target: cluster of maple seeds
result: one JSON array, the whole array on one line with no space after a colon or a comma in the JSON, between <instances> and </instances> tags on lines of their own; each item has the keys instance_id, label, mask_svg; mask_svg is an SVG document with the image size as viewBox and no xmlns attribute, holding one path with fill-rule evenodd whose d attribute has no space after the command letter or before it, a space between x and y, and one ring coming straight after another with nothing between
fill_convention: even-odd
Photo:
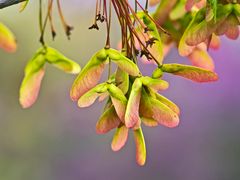
<instances>
[{"instance_id":1,"label":"cluster of maple seeds","mask_svg":"<svg viewBox=\"0 0 240 180\"><path fill-rule=\"evenodd\" d=\"M201 0L172 1L162 0L154 14L150 15L148 12L148 1L146 0L145 8L136 0L135 1L135 8L132 8L127 1L109 0L97 0L96 7L96 11L94 23L89 29L99 29L97 22L106 23L107 31L107 38L105 47L96 53L88 62L81 72L78 64L67 58L55 49L48 47L44 41L44 34L48 19L50 23L53 37L54 38L56 34L52 20L52 15L53 0L48 0L48 9L44 22L42 16L42 0L39 0L40 4L40 28L41 36L40 41L43 45L30 60L25 69L25 75L20 90L20 103L25 108L31 107L37 99L42 80L44 75L46 62L68 73L76 74L80 73L74 83L71 90L71 97L74 101L78 101L79 107L86 107L94 103L97 98L101 101L107 99L104 111L96 125L97 132L101 134L106 133L113 129L116 129L112 143L112 149L116 151L120 150L125 144L127 140L129 130L133 131L136 144L136 160L139 165L144 165L146 160L146 148L142 128L142 124L152 127L159 125L163 125L170 128L175 127L179 124L179 117L180 111L177 105L158 92L168 88L168 83L162 79L164 73L169 73L189 79L196 82L203 82L216 81L219 77L213 72L214 66L207 52L209 47L215 48L219 46L219 35L225 35L231 39L237 39L239 35L240 15L240 4L239 0L222 0L218 2L214 0L205 1ZM200 67L177 64L162 64L165 54L163 50L165 48L173 47L172 44L178 45L178 50L180 55L189 57L193 64ZM111 15L113 8L118 18L121 30L121 52L110 48ZM0 24L0 47L12 52L16 49L16 45L14 37L4 25ZM140 58L144 58L157 65L151 76L143 76L137 65ZM57 0L58 11L67 36L69 37L71 33L72 27L67 24L63 16L59 0ZM107 64L109 65L108 72L108 78L105 82L98 84L102 74ZM117 69L112 73L112 62L117 65ZM150 4L159 3L159 0L150 0ZM183 8L186 10L186 14L178 12Z\"/></svg>"},{"instance_id":2,"label":"cluster of maple seeds","mask_svg":"<svg viewBox=\"0 0 240 180\"><path fill-rule=\"evenodd\" d=\"M135 1L137 6L143 11L132 11L133 8L125 1L117 1L111 0L109 6L113 5L115 11L118 17L122 32L122 48L121 52L110 48L110 40L108 39L105 47L99 51L90 59L77 78L72 86L71 95L72 100L78 101L79 107L87 107L93 104L99 97L99 102L107 98L107 102L103 112L96 125L96 131L101 134L105 134L111 130L116 129L112 142L112 150L117 151L121 149L127 141L129 129L133 131L136 148L136 160L139 165L144 165L146 160L146 147L143 132L141 126L143 124L150 127L154 127L160 124L170 128L176 127L179 123L179 117L180 111L177 105L157 92L168 89L168 83L162 79L163 73L169 73L187 78L197 82L203 82L216 81L218 78L215 73L207 70L191 66L176 64L163 64L163 56L162 45L159 30L167 34L165 30L160 27L148 13L147 9L143 9L139 2ZM142 75L137 65L139 50L141 51L140 57L145 56L149 61L153 61L157 66L151 77ZM107 64L109 63L108 80L102 83L98 84L102 74ZM110 28L111 15L109 18L108 12L104 6L105 12L105 20L107 28ZM95 22L89 29L98 28L97 21L98 17L103 15L96 10ZM111 71L111 62L116 63L117 69L113 74ZM97 9L99 9L99 4L107 5L106 1L100 2L97 1ZM107 34L107 38L110 38L109 34ZM107 33L110 33L109 29Z\"/></svg>"}]
</instances>

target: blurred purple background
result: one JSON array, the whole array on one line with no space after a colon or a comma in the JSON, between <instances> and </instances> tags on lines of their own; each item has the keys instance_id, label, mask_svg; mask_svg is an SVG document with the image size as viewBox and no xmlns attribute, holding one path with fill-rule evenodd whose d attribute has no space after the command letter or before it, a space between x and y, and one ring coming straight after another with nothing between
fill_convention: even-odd
<instances>
[{"instance_id":1,"label":"blurred purple background","mask_svg":"<svg viewBox=\"0 0 240 180\"><path fill-rule=\"evenodd\" d=\"M100 114L104 104L98 103L88 109L80 109L69 99L69 90L75 77L61 72L52 67L48 66L38 101L31 109L23 110L18 103L18 91L23 75L23 70L25 65L39 45L38 40L37 3L31 2L25 13L17 14L18 7L13 7L0 11L0 20L10 27L18 37L19 47L17 54L7 54L0 50L0 180L93 180L97 179L102 180L144 180L148 179L155 180L235 180L240 179L240 84L239 76L240 60L240 40L232 41L222 38L222 45L219 51L209 51L216 63L216 71L220 77L219 82L206 84L197 84L181 78L170 76L164 76L170 83L170 89L163 93L181 107L181 123L179 127L174 129L168 129L164 127L150 128L143 127L147 148L147 165L140 168L135 162L135 148L132 133L124 149L117 153L111 151L110 144L113 132L102 136L95 134L95 124ZM103 31L97 32L87 30L92 21L94 1L76 1L65 2L64 10L67 18L75 27L71 42L67 41L61 28L59 20L55 21L58 27L58 36L55 42L48 43L60 50L83 66L92 54L103 46L105 35ZM173 50L166 59L166 62L189 63L186 59L179 57L177 51ZM117 37L118 33L116 28L112 35ZM150 64L146 68L146 72L153 68ZM117 38L111 43L116 44L118 40Z\"/></svg>"}]
</instances>

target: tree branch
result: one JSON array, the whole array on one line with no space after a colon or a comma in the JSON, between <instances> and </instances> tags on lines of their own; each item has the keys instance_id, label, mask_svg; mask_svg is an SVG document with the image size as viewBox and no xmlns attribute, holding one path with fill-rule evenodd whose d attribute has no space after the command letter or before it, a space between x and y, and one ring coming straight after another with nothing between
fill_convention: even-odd
<instances>
[{"instance_id":1,"label":"tree branch","mask_svg":"<svg viewBox=\"0 0 240 180\"><path fill-rule=\"evenodd\" d=\"M1 9L11 6L15 4L17 4L21 2L25 1L27 0L0 0L0 9Z\"/></svg>"}]
</instances>

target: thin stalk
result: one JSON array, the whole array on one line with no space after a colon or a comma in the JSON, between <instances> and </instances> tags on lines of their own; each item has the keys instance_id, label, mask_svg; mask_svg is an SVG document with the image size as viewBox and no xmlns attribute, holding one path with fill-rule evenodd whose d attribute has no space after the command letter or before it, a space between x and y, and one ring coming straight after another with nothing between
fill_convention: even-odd
<instances>
[{"instance_id":1,"label":"thin stalk","mask_svg":"<svg viewBox=\"0 0 240 180\"><path fill-rule=\"evenodd\" d=\"M43 32L43 27L42 12L42 0L39 0L39 25L40 33L42 36ZM40 35L40 40L39 40L42 45L44 46L45 45L43 37L41 36Z\"/></svg>"}]
</instances>

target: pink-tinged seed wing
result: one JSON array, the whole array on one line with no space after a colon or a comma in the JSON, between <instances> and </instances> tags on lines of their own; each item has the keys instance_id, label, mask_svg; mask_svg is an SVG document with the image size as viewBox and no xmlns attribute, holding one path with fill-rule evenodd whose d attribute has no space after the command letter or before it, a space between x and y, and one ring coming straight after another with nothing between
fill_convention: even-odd
<instances>
[{"instance_id":1,"label":"pink-tinged seed wing","mask_svg":"<svg viewBox=\"0 0 240 180\"><path fill-rule=\"evenodd\" d=\"M108 52L109 57L113 62L117 64L117 65L122 71L126 72L130 75L134 76L138 76L140 75L140 71L135 63L126 57L120 52L114 49L109 49Z\"/></svg>"},{"instance_id":2,"label":"pink-tinged seed wing","mask_svg":"<svg viewBox=\"0 0 240 180\"><path fill-rule=\"evenodd\" d=\"M157 127L159 125L157 121L151 118L142 117L141 120L144 125L150 127Z\"/></svg>"},{"instance_id":3,"label":"pink-tinged seed wing","mask_svg":"<svg viewBox=\"0 0 240 180\"><path fill-rule=\"evenodd\" d=\"M103 114L101 116L96 125L96 132L99 134L104 134L115 128L119 126L121 122L118 116L117 115L115 110L113 106L110 106L109 108L105 110Z\"/></svg>"},{"instance_id":4,"label":"pink-tinged seed wing","mask_svg":"<svg viewBox=\"0 0 240 180\"><path fill-rule=\"evenodd\" d=\"M132 127L132 130L135 130L140 128L142 123L141 120L141 118L139 118L135 125Z\"/></svg>"},{"instance_id":5,"label":"pink-tinged seed wing","mask_svg":"<svg viewBox=\"0 0 240 180\"><path fill-rule=\"evenodd\" d=\"M45 60L44 56L40 53L37 53L28 63L25 69L25 73L24 78L21 84L19 96L20 94L19 101L23 108L28 108L32 106L35 102L37 99L41 85L42 80L45 72L44 67Z\"/></svg>"},{"instance_id":6,"label":"pink-tinged seed wing","mask_svg":"<svg viewBox=\"0 0 240 180\"><path fill-rule=\"evenodd\" d=\"M172 110L178 115L180 115L180 108L173 102L167 98L157 93L156 94L156 99L158 100L167 106Z\"/></svg>"},{"instance_id":7,"label":"pink-tinged seed wing","mask_svg":"<svg viewBox=\"0 0 240 180\"><path fill-rule=\"evenodd\" d=\"M101 102L105 100L105 99L109 97L109 93L108 92L104 92L106 93L103 93L100 95L98 100L100 101L98 102Z\"/></svg>"},{"instance_id":8,"label":"pink-tinged seed wing","mask_svg":"<svg viewBox=\"0 0 240 180\"><path fill-rule=\"evenodd\" d=\"M23 108L28 108L32 106L35 102L37 99L40 89L42 80L44 76L45 71L44 69L40 69L39 71L31 75L32 76L25 77L22 83L20 90L20 104L21 104Z\"/></svg>"},{"instance_id":9,"label":"pink-tinged seed wing","mask_svg":"<svg viewBox=\"0 0 240 180\"><path fill-rule=\"evenodd\" d=\"M211 26L210 24L209 26L205 19L203 21L196 25L190 28L186 37L185 43L190 46L195 46L203 42L214 32L217 27L216 24L215 26L213 20ZM210 21L209 24L211 23Z\"/></svg>"},{"instance_id":10,"label":"pink-tinged seed wing","mask_svg":"<svg viewBox=\"0 0 240 180\"><path fill-rule=\"evenodd\" d=\"M189 46L186 42L186 41L189 36L189 32L192 30L190 29L202 22L205 18L205 12L202 8L202 10L198 11L195 15L190 23L183 34L180 40L178 48L179 54L182 56L187 56L192 53L192 52L195 47L196 46Z\"/></svg>"},{"instance_id":11,"label":"pink-tinged seed wing","mask_svg":"<svg viewBox=\"0 0 240 180\"><path fill-rule=\"evenodd\" d=\"M110 95L111 99L116 111L118 116L122 122L124 122L124 118L126 110L127 102L127 100L125 96L121 90L113 84L110 84L108 87L108 91Z\"/></svg>"},{"instance_id":12,"label":"pink-tinged seed wing","mask_svg":"<svg viewBox=\"0 0 240 180\"><path fill-rule=\"evenodd\" d=\"M78 101L78 106L81 107L88 107L94 103L98 97L99 97L103 94L107 92L107 83L104 83L100 84L95 87L87 92L82 96L80 98Z\"/></svg>"},{"instance_id":13,"label":"pink-tinged seed wing","mask_svg":"<svg viewBox=\"0 0 240 180\"><path fill-rule=\"evenodd\" d=\"M193 46L205 41L205 40L209 38L213 32L215 32L217 28L222 26L222 23L226 20L230 13L231 13L232 9L231 5L226 5L224 6L218 6L216 17L216 22L214 18L213 18L208 22L207 23L206 18L197 24L194 25L189 28L186 37L186 43L189 45Z\"/></svg>"},{"instance_id":14,"label":"pink-tinged seed wing","mask_svg":"<svg viewBox=\"0 0 240 180\"><path fill-rule=\"evenodd\" d=\"M64 71L64 72L73 74L77 74L79 73L81 69L79 65L80 64L78 64L72 60L71 60L55 49L50 47L47 47L46 52L45 59L46 57L47 62L51 64L59 69Z\"/></svg>"},{"instance_id":15,"label":"pink-tinged seed wing","mask_svg":"<svg viewBox=\"0 0 240 180\"><path fill-rule=\"evenodd\" d=\"M239 33L239 27L237 26L233 26L231 27L227 30L225 34L229 39L236 40L238 39L240 31Z\"/></svg>"},{"instance_id":16,"label":"pink-tinged seed wing","mask_svg":"<svg viewBox=\"0 0 240 180\"><path fill-rule=\"evenodd\" d=\"M226 29L225 30L226 31L224 32L226 36L230 39L234 40L238 39L239 35L239 27L240 23L238 19L235 15L231 14L224 22L224 23L221 24L222 29ZM221 30L223 31L225 31L223 30Z\"/></svg>"},{"instance_id":17,"label":"pink-tinged seed wing","mask_svg":"<svg viewBox=\"0 0 240 180\"><path fill-rule=\"evenodd\" d=\"M215 65L214 67L214 63L212 59L208 53L207 51L199 49L200 48L195 48L193 51L188 57L190 60L192 64L193 65L207 70L214 71Z\"/></svg>"},{"instance_id":18,"label":"pink-tinged seed wing","mask_svg":"<svg viewBox=\"0 0 240 180\"><path fill-rule=\"evenodd\" d=\"M118 67L115 77L115 79L117 87L124 93L122 94L126 94L129 88L129 75L125 72L123 71L119 68Z\"/></svg>"},{"instance_id":19,"label":"pink-tinged seed wing","mask_svg":"<svg viewBox=\"0 0 240 180\"><path fill-rule=\"evenodd\" d=\"M171 73L175 75L176 75L189 79L196 82L204 82L217 81L218 79L218 78L217 74L211 71L196 67L192 66L177 64L164 64L162 67L162 69L164 72Z\"/></svg>"},{"instance_id":20,"label":"pink-tinged seed wing","mask_svg":"<svg viewBox=\"0 0 240 180\"><path fill-rule=\"evenodd\" d=\"M151 19L149 16L153 16L149 14L147 15L146 16L146 12L138 12L137 15L139 19L141 19L148 29L149 30L148 33L142 33L142 29L141 27L137 27L136 32L138 36L138 38L135 38L135 43L138 50L141 50L141 46L139 42L139 40L142 42L146 42L144 41L148 40L147 45L147 49L153 57L150 57L153 59L149 59L145 56L142 56L141 59L142 59L144 63L155 63L153 60L154 59L160 64L162 64L164 55L163 50L163 46L162 41L160 36L159 31L156 25Z\"/></svg>"},{"instance_id":21,"label":"pink-tinged seed wing","mask_svg":"<svg viewBox=\"0 0 240 180\"><path fill-rule=\"evenodd\" d=\"M220 39L217 35L213 34L212 35L212 36L210 44L210 48L216 50L220 48L221 43Z\"/></svg>"},{"instance_id":22,"label":"pink-tinged seed wing","mask_svg":"<svg viewBox=\"0 0 240 180\"><path fill-rule=\"evenodd\" d=\"M177 127L179 123L179 118L177 114L167 106L159 101L151 97L148 98L150 98L150 102L152 107L152 118L156 120L160 124L165 126L171 128Z\"/></svg>"},{"instance_id":23,"label":"pink-tinged seed wing","mask_svg":"<svg viewBox=\"0 0 240 180\"><path fill-rule=\"evenodd\" d=\"M155 60L160 64L162 64L164 56L163 50L163 46L161 38L159 32L159 30L156 25L156 24L148 17L152 15L147 16L144 12L143 19L144 24L148 27L149 31L148 33L149 35L148 39L154 38L155 39L153 44L151 44L148 46L147 47L148 51L153 55Z\"/></svg>"},{"instance_id":24,"label":"pink-tinged seed wing","mask_svg":"<svg viewBox=\"0 0 240 180\"><path fill-rule=\"evenodd\" d=\"M142 84L156 91L162 91L168 89L169 85L170 84L166 81L160 79L156 79L146 76L142 77L141 78Z\"/></svg>"},{"instance_id":25,"label":"pink-tinged seed wing","mask_svg":"<svg viewBox=\"0 0 240 180\"><path fill-rule=\"evenodd\" d=\"M158 100L152 97L144 91L143 90L140 106L140 114L142 118L146 118L155 120L160 124L165 126L171 128L178 126L179 122L179 118L177 114L178 113L176 113L166 105Z\"/></svg>"},{"instance_id":26,"label":"pink-tinged seed wing","mask_svg":"<svg viewBox=\"0 0 240 180\"><path fill-rule=\"evenodd\" d=\"M140 121L139 113L139 109L140 101L141 97L142 83L140 78L136 78L132 86L131 92L129 98L127 105L125 116L125 124L127 128L131 128L139 121Z\"/></svg>"},{"instance_id":27,"label":"pink-tinged seed wing","mask_svg":"<svg viewBox=\"0 0 240 180\"><path fill-rule=\"evenodd\" d=\"M128 131L129 131L127 127L124 125L120 125L117 129L113 137L112 144L111 142L111 147L113 151L118 151L123 148L126 143L126 142L128 138Z\"/></svg>"},{"instance_id":28,"label":"pink-tinged seed wing","mask_svg":"<svg viewBox=\"0 0 240 180\"><path fill-rule=\"evenodd\" d=\"M72 86L72 87L70 95L73 101L77 101L82 95L95 86L96 86L99 81L104 70L105 65L107 58L107 54L105 49L102 49L94 55L80 73L74 82Z\"/></svg>"},{"instance_id":29,"label":"pink-tinged seed wing","mask_svg":"<svg viewBox=\"0 0 240 180\"><path fill-rule=\"evenodd\" d=\"M7 52L15 52L17 47L17 44L15 38L13 34L4 24L0 23L0 48L4 49Z\"/></svg>"},{"instance_id":30,"label":"pink-tinged seed wing","mask_svg":"<svg viewBox=\"0 0 240 180\"><path fill-rule=\"evenodd\" d=\"M238 38L239 34L239 27L238 27L240 23L238 19L235 15L231 14L232 15L229 15L227 19L222 23L221 22L221 26L218 27L216 31L217 36L218 35L221 35L226 34L227 37L231 39L236 40Z\"/></svg>"},{"instance_id":31,"label":"pink-tinged seed wing","mask_svg":"<svg viewBox=\"0 0 240 180\"><path fill-rule=\"evenodd\" d=\"M134 138L136 146L136 159L137 163L141 166L145 165L146 159L146 147L144 138L143 133L141 128L138 129L133 131L134 133Z\"/></svg>"},{"instance_id":32,"label":"pink-tinged seed wing","mask_svg":"<svg viewBox=\"0 0 240 180\"><path fill-rule=\"evenodd\" d=\"M152 118L153 115L152 110L152 108L151 110L152 106L149 98L149 93L148 95L146 91L143 87L142 91L140 103L139 112L141 118Z\"/></svg>"}]
</instances>

